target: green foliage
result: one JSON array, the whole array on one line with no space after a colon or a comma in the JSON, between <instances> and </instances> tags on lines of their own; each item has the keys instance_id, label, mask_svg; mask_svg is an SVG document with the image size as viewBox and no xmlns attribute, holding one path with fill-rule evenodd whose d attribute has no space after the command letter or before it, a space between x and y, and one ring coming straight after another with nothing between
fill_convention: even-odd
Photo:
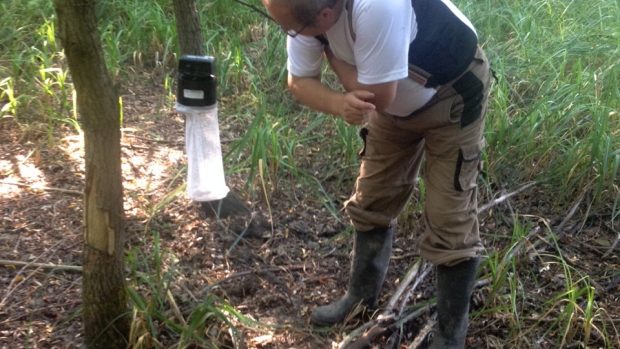
<instances>
[{"instance_id":1,"label":"green foliage","mask_svg":"<svg viewBox=\"0 0 620 349\"><path fill-rule=\"evenodd\" d=\"M617 342L618 334L616 329L606 327L613 322L612 315L596 303L597 296L604 291L593 286L589 275L580 270L564 257L565 253L554 232L548 227L544 229L524 223L529 217L517 216L511 236L491 236L488 242L495 246L507 246L503 249L491 252L483 267L488 273L486 277L490 284L487 299L479 314L493 314L495 318L502 320L509 333L503 337L505 346L517 348L528 348L533 346L532 338L549 338L559 349L577 341L588 348L591 339L595 337L604 342L606 348L612 348ZM536 248L529 250L533 239L541 234L550 239L551 247L548 252L539 254Z\"/></svg>"},{"instance_id":2,"label":"green foliage","mask_svg":"<svg viewBox=\"0 0 620 349\"><path fill-rule=\"evenodd\" d=\"M492 180L513 183L535 178L551 183L549 194L567 201L579 191L590 190L601 204L618 195L618 188L613 186L620 176L620 94L617 87L620 74L619 12L617 1L585 2L552 0L548 1L523 0L508 3L491 0L473 2L462 0L458 3L474 22L497 76L487 120L488 170ZM249 131L234 142L227 158L228 166L238 171L246 171L253 186L259 157L266 163L273 190L281 186L280 181L291 174L308 171L295 161L295 148L309 144L320 147L324 157L338 160L326 162L334 166L319 174L308 172L322 182L335 173L354 176L359 144L355 129L337 120L298 109L285 92L285 64L284 37L276 26L248 8L227 0L199 2L208 54L216 56L222 119L232 118ZM64 123L79 132L72 101L73 90L55 32L53 10L49 1L32 0L27 2L3 1L0 8L4 14L0 20L0 91L3 113L27 123L34 121L46 123L49 132ZM147 2L133 0L98 2L99 27L107 64L114 77L129 76L136 67L164 72L161 78L166 95L172 95L171 79L176 57L176 33L171 2L162 0ZM304 134L303 127L322 131L312 135Z\"/></svg>"},{"instance_id":3,"label":"green foliage","mask_svg":"<svg viewBox=\"0 0 620 349\"><path fill-rule=\"evenodd\" d=\"M551 182L554 187L553 194L565 201L577 195L585 188L601 199L618 196L618 189L612 186L620 177L618 170L620 162L620 94L617 87L620 74L620 13L617 1L600 1L595 3L580 1L515 1L508 3L488 0L471 2L467 9L476 24L485 48L498 78L493 94L487 121L490 165L489 169L496 179L507 177L514 181L534 178Z\"/></svg>"},{"instance_id":4,"label":"green foliage","mask_svg":"<svg viewBox=\"0 0 620 349\"><path fill-rule=\"evenodd\" d=\"M179 280L179 273L174 269L175 261L174 256L162 250L158 233L154 230L149 250L145 252L135 248L127 254L126 260L130 271L128 276L131 281L128 291L133 308L133 319L129 342L130 346L134 348L163 348L164 346L159 340L163 338L179 338L175 346L181 348L193 347L208 348L214 348L230 347L229 343L238 340L238 327L244 327L255 328L259 325L210 292L201 300L193 300L197 303L192 305L191 310L187 316L182 313L172 292L175 280ZM175 291L175 295L183 291Z\"/></svg>"}]
</instances>

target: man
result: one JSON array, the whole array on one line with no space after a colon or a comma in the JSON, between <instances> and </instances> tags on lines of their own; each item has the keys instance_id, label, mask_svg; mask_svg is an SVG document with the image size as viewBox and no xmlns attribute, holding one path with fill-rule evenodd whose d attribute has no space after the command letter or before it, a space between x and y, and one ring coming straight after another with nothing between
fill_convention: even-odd
<instances>
[{"instance_id":1,"label":"man","mask_svg":"<svg viewBox=\"0 0 620 349\"><path fill-rule=\"evenodd\" d=\"M483 144L483 129L489 86L489 66L483 52L477 45L477 36L470 21L448 0L276 0L263 0L264 6L287 34L289 89L297 100L313 109L339 117L351 124L364 125L360 133L364 141L360 170L353 195L344 205L356 230L348 289L344 296L333 303L314 309L311 321L318 324L340 323L359 302L371 307L375 305L387 271L397 217L412 194L423 156L426 193L424 214L426 229L420 244L421 255L437 266L438 324L432 348L463 348L467 331L469 303L482 245L478 232L476 183ZM320 81L321 63L325 57L347 92L343 93L331 89Z\"/></svg>"}]
</instances>

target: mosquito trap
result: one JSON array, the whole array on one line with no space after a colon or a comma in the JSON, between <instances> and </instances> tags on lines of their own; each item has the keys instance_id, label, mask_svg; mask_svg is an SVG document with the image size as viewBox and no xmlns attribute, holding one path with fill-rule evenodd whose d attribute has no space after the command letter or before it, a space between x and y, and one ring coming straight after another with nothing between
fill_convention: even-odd
<instances>
[{"instance_id":1,"label":"mosquito trap","mask_svg":"<svg viewBox=\"0 0 620 349\"><path fill-rule=\"evenodd\" d=\"M210 56L183 55L179 61L176 111L185 116L185 144L188 162L187 177L187 189L188 197L192 200L201 202L218 200L223 198L230 192L225 182L218 122L218 111L216 97L216 79L214 74L215 66L214 58Z\"/></svg>"}]
</instances>

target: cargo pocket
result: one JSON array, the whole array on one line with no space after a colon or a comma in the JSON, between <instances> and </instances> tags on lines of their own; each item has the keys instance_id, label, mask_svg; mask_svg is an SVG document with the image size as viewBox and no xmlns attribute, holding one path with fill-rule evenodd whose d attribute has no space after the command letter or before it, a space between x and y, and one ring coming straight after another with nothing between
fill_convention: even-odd
<instances>
[{"instance_id":1,"label":"cargo pocket","mask_svg":"<svg viewBox=\"0 0 620 349\"><path fill-rule=\"evenodd\" d=\"M369 132L367 128L365 127L364 127L360 129L359 134L359 135L363 142L363 144L362 148L358 153L359 156L362 157L365 155L366 151L367 136Z\"/></svg>"},{"instance_id":2,"label":"cargo pocket","mask_svg":"<svg viewBox=\"0 0 620 349\"><path fill-rule=\"evenodd\" d=\"M477 178L481 168L481 161L482 143L483 142L471 145L460 146L459 151L459 155L457 160L454 181L454 185L456 190L461 192L471 190L477 186Z\"/></svg>"}]
</instances>

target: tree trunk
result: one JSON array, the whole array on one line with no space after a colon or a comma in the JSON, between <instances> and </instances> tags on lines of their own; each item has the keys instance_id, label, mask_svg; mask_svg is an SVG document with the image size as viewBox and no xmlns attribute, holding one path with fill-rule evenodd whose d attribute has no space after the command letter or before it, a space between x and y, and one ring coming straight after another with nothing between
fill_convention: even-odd
<instances>
[{"instance_id":1,"label":"tree trunk","mask_svg":"<svg viewBox=\"0 0 620 349\"><path fill-rule=\"evenodd\" d=\"M197 9L195 0L173 0L173 5L179 45L181 55L191 54L192 55L204 55L205 53L200 23L200 17ZM240 198L240 197L231 190L224 199L207 202L202 202L201 207L206 216L210 217L214 216L222 218L237 215L249 216L251 211Z\"/></svg>"},{"instance_id":2,"label":"tree trunk","mask_svg":"<svg viewBox=\"0 0 620 349\"><path fill-rule=\"evenodd\" d=\"M53 0L58 17L58 31L65 50L68 64L77 94L77 105L84 134L86 183L84 197L85 229L82 288L84 337L88 348L126 348L129 329L129 316L123 270L124 237L123 226L123 200L121 171L120 118L117 94L108 73L103 56L100 38L96 27L95 0Z\"/></svg>"},{"instance_id":3,"label":"tree trunk","mask_svg":"<svg viewBox=\"0 0 620 349\"><path fill-rule=\"evenodd\" d=\"M181 55L191 54L192 55L204 55L204 49L202 31L201 33L200 19L195 0L173 0L174 13L178 37L179 47Z\"/></svg>"}]
</instances>

